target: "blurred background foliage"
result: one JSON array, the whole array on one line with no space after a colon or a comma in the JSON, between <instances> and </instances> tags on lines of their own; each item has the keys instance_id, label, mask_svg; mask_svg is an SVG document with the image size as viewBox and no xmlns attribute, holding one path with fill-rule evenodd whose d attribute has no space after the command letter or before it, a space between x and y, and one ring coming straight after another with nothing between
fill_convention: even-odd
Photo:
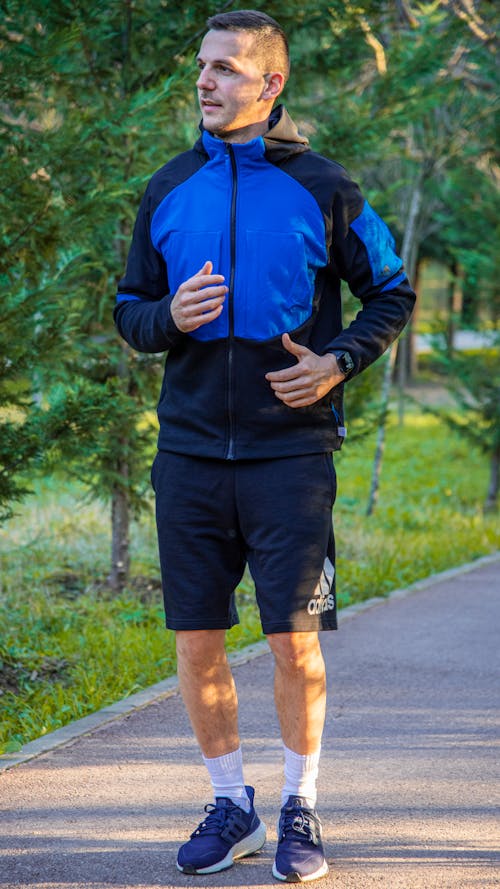
<instances>
[{"instance_id":1,"label":"blurred background foliage","mask_svg":"<svg viewBox=\"0 0 500 889\"><path fill-rule=\"evenodd\" d=\"M157 397L163 357L133 353L117 336L111 319L116 282L123 272L135 214L149 175L173 155L189 147L198 133L194 59L209 14L239 6L235 3L197 2L186 5L160 0L115 0L93 5L77 0L8 1L0 3L0 162L0 275L3 311L0 332L0 520L12 515L13 505L24 497L33 473L62 470L111 507L112 537L109 584L122 590L130 571L129 524L144 506L155 433L151 410ZM392 228L410 276L421 297L400 363L399 384L406 388L417 372L416 335L442 325L449 351L457 328L496 329L500 311L498 255L497 55L495 3L468 0L361 2L265 3L265 11L279 19L291 37L292 76L283 99L314 147L344 164ZM368 432L379 416L379 368L348 388L348 415L352 437ZM346 321L358 308L346 293Z\"/></svg>"}]
</instances>

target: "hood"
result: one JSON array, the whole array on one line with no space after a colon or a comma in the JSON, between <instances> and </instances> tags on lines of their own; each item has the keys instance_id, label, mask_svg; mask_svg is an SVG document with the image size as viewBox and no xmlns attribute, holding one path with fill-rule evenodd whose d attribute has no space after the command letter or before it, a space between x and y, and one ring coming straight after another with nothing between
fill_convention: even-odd
<instances>
[{"instance_id":1,"label":"hood","mask_svg":"<svg viewBox=\"0 0 500 889\"><path fill-rule=\"evenodd\" d=\"M283 105L278 105L271 113L269 120L269 128L268 132L264 134L264 141L266 148L266 154L271 155L274 162L280 161L289 155L296 154L309 150L309 142L307 138L299 133L296 125Z\"/></svg>"}]
</instances>

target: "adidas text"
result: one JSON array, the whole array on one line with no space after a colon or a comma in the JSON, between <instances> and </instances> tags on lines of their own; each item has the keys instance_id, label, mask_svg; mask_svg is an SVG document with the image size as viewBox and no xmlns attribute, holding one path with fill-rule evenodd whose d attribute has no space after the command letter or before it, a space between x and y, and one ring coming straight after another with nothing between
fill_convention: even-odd
<instances>
[{"instance_id":1,"label":"adidas text","mask_svg":"<svg viewBox=\"0 0 500 889\"><path fill-rule=\"evenodd\" d=\"M333 610L335 606L335 601L333 593L330 593L326 596L316 597L310 600L307 606L307 610L310 615L319 614L329 610Z\"/></svg>"}]
</instances>

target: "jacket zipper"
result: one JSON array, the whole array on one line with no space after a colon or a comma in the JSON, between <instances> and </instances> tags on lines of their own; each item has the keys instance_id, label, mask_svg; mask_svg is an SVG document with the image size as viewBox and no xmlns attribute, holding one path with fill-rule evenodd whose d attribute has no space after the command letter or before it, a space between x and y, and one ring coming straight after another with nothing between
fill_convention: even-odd
<instances>
[{"instance_id":1,"label":"jacket zipper","mask_svg":"<svg viewBox=\"0 0 500 889\"><path fill-rule=\"evenodd\" d=\"M228 348L228 370L227 401L229 434L225 459L234 460L234 390L233 371L234 349L234 288L236 253L236 210L237 188L237 166L233 148L230 144L227 146L231 165L232 179L231 208L230 213L230 276L228 298L228 315L229 325Z\"/></svg>"}]
</instances>

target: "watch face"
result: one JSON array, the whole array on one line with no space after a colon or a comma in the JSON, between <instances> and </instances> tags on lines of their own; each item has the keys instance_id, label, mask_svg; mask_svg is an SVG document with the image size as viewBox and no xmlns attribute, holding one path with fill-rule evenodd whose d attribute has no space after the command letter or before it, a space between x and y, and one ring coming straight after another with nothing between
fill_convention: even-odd
<instances>
[{"instance_id":1,"label":"watch face","mask_svg":"<svg viewBox=\"0 0 500 889\"><path fill-rule=\"evenodd\" d=\"M346 376L353 369L354 365L353 360L351 356L347 351L338 356L338 362L339 368Z\"/></svg>"}]
</instances>

